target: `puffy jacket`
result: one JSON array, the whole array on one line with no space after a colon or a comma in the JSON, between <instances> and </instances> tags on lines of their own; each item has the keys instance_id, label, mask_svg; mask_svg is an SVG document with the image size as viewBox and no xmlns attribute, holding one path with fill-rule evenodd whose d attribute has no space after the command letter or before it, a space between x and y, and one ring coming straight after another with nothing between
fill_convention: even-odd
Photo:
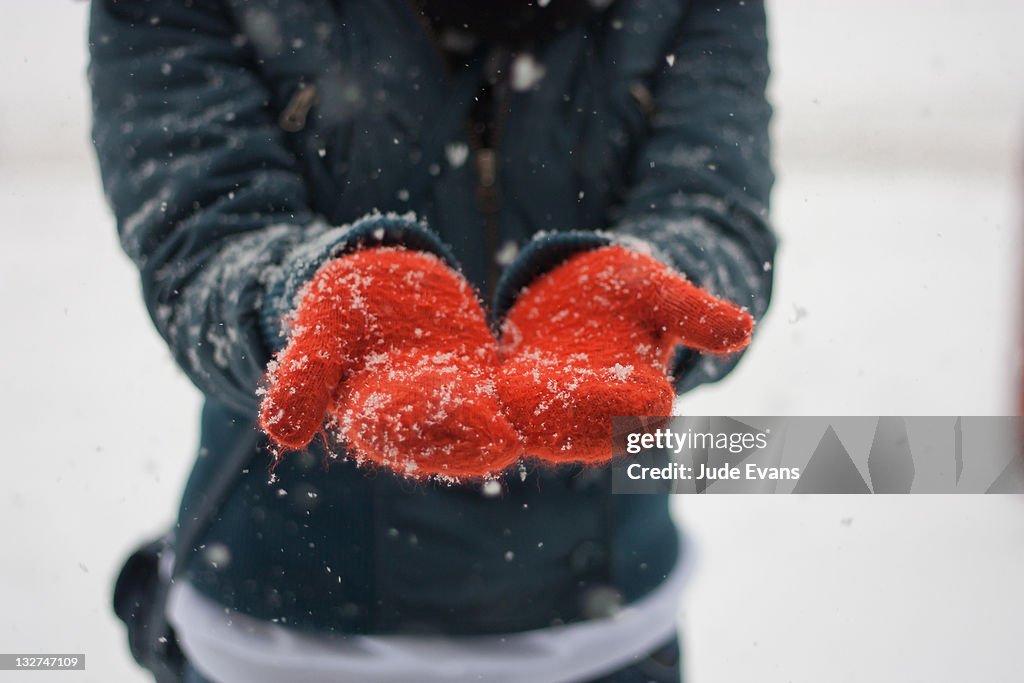
<instances>
[{"instance_id":1,"label":"puffy jacket","mask_svg":"<svg viewBox=\"0 0 1024 683\"><path fill-rule=\"evenodd\" d=\"M489 68L507 80L516 56L497 47L478 50L463 68L448 68L423 20L406 0L94 0L90 34L95 146L124 249L138 266L148 311L182 368L206 396L199 454L182 499L181 520L201 501L221 454L241 444L254 450L251 463L187 563L187 577L204 595L249 614L314 631L484 633L523 630L598 616L657 587L678 558L677 536L665 496L611 496L609 469L523 467L504 476L499 496L478 487L412 483L338 459L326 468L320 448L289 457L270 476L265 445L253 429L259 382L272 352L283 344L281 321L303 284L324 260L364 245L399 244L435 252L457 265L488 300L497 322L524 285L574 252L614 241L644 240L693 281L762 315L768 306L775 241L766 219L770 189L765 18L762 2L618 1L535 49L530 76L497 89L495 149L483 149L464 124ZM736 362L680 350L673 371L680 391L722 377Z\"/></svg>"}]
</instances>

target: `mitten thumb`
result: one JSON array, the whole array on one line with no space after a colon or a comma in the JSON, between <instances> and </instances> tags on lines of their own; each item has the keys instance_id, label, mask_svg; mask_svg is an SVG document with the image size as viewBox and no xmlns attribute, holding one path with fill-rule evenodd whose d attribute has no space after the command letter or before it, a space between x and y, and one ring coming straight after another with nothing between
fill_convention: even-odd
<instances>
[{"instance_id":1,"label":"mitten thumb","mask_svg":"<svg viewBox=\"0 0 1024 683\"><path fill-rule=\"evenodd\" d=\"M297 309L287 345L269 365L264 394L259 413L259 425L276 446L285 450L299 450L307 446L320 429L341 382L353 368L355 351L353 346L360 338L364 325L358 312L352 313L348 293L331 281L341 267L340 262L335 262L322 269Z\"/></svg>"},{"instance_id":2,"label":"mitten thumb","mask_svg":"<svg viewBox=\"0 0 1024 683\"><path fill-rule=\"evenodd\" d=\"M752 316L744 310L727 301L715 297L673 272L667 271L654 278L654 298L653 315L656 324L669 335L677 337L685 346L701 351L719 354L735 353L744 349L750 343L754 322Z\"/></svg>"}]
</instances>

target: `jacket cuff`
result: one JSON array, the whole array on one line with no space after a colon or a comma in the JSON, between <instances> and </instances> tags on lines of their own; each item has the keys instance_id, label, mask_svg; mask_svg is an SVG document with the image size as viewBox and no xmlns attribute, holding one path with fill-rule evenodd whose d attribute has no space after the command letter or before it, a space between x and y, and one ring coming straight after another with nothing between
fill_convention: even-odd
<instances>
[{"instance_id":1,"label":"jacket cuff","mask_svg":"<svg viewBox=\"0 0 1024 683\"><path fill-rule=\"evenodd\" d=\"M497 283L491 309L492 318L496 326L507 314L524 289L539 277L552 270L576 254L609 245L614 243L612 236L606 233L589 231L570 231L553 233L538 233L519 253L510 265L505 270Z\"/></svg>"},{"instance_id":2,"label":"jacket cuff","mask_svg":"<svg viewBox=\"0 0 1024 683\"><path fill-rule=\"evenodd\" d=\"M294 310L303 287L326 261L363 248L394 246L435 254L456 271L460 268L454 256L437 236L412 214L370 214L348 225L326 229L312 239L301 242L286 253L280 265L268 272L260 314L261 332L269 350L274 353L284 347L287 336L287 318Z\"/></svg>"}]
</instances>

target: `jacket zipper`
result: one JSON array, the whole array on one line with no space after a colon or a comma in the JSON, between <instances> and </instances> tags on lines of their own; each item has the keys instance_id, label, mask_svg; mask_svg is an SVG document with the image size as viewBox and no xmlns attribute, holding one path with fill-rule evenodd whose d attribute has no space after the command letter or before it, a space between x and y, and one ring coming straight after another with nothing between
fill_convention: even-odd
<instances>
[{"instance_id":1,"label":"jacket zipper","mask_svg":"<svg viewBox=\"0 0 1024 683\"><path fill-rule=\"evenodd\" d=\"M492 298L500 272L496 257L499 249L498 238L500 233L499 218L502 201L499 184L499 161L498 150L500 150L505 121L507 90L502 84L499 78L496 83L490 86L491 105L490 122L492 131L491 146L484 146L479 135L473 128L472 121L466 121L467 136L472 149L477 179L477 202L484 220L485 240L488 261L486 281L488 299ZM502 55L502 78L506 78L510 65L509 55Z\"/></svg>"},{"instance_id":2,"label":"jacket zipper","mask_svg":"<svg viewBox=\"0 0 1024 683\"><path fill-rule=\"evenodd\" d=\"M476 198L484 222L487 269L486 281L488 299L492 295L499 275L497 262L499 225L498 216L500 209L500 196L498 182L497 139L494 147L488 147L483 145L471 122L466 123L467 134L472 150L477 179ZM498 129L495 123L495 134Z\"/></svg>"},{"instance_id":3,"label":"jacket zipper","mask_svg":"<svg viewBox=\"0 0 1024 683\"><path fill-rule=\"evenodd\" d=\"M497 261L499 226L498 219L501 203L498 184L498 151L504 122L504 97L495 97L496 93L492 91L493 103L492 121L493 125L492 146L485 146L474 129L472 120L465 121L465 130L473 156L473 163L477 181L475 197L482 216L485 235L486 258L488 263L486 281L488 299L493 293L499 274ZM423 28L447 75L451 77L452 73L443 49L431 24L417 9L415 2L408 0L407 6ZM503 60L506 72L508 68L507 60Z\"/></svg>"}]
</instances>

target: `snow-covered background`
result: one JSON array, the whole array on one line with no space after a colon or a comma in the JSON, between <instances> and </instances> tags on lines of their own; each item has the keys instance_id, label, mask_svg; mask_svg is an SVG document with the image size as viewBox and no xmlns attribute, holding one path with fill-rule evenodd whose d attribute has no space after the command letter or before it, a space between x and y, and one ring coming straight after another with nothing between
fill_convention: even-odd
<instances>
[{"instance_id":1,"label":"snow-covered background","mask_svg":"<svg viewBox=\"0 0 1024 683\"><path fill-rule=\"evenodd\" d=\"M1024 139L1024 4L1016 0L973 2L778 0L771 3L778 172L773 216L782 236L775 303L752 351L728 382L686 396L680 407L692 414L996 414L1013 412L1018 359ZM144 314L135 273L120 251L99 187L88 141L88 104L84 78L86 3L63 0L7 0L0 28L0 271L3 320L0 410L5 455L0 473L0 651L86 652L89 669L83 673L0 674L0 680L140 681L108 604L113 575L130 544L169 521L195 445L199 395L178 371ZM1019 635L1024 631L1024 507L1007 497L914 497L728 497L678 500L680 514L699 545L700 563L683 607L691 681L1020 681Z\"/></svg>"}]
</instances>

